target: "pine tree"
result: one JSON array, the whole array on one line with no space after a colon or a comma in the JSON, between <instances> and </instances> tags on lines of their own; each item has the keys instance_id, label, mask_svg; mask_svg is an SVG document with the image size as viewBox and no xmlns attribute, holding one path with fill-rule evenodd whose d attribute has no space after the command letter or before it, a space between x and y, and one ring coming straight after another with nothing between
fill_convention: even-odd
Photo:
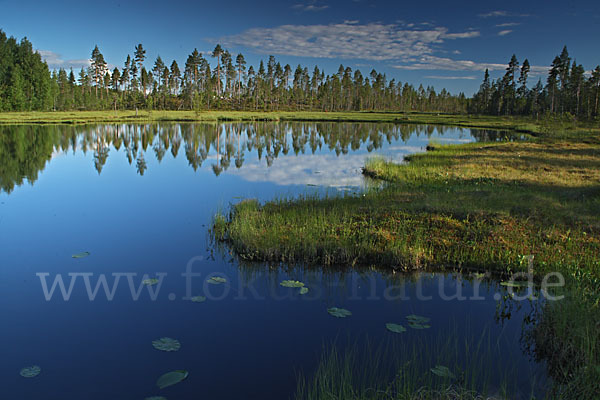
<instances>
[{"instance_id":1,"label":"pine tree","mask_svg":"<svg viewBox=\"0 0 600 400\"><path fill-rule=\"evenodd\" d=\"M26 107L27 101L25 93L25 81L22 74L20 66L18 64L13 66L11 74L9 97L9 102L13 111L26 111Z\"/></svg>"},{"instance_id":2,"label":"pine tree","mask_svg":"<svg viewBox=\"0 0 600 400\"><path fill-rule=\"evenodd\" d=\"M213 57L217 59L217 74L216 78L217 88L217 96L220 97L221 95L221 67L220 61L223 53L223 48L218 43L212 53L212 57Z\"/></svg>"},{"instance_id":3,"label":"pine tree","mask_svg":"<svg viewBox=\"0 0 600 400\"><path fill-rule=\"evenodd\" d=\"M136 46L135 45L134 60L135 64L134 64L137 68L131 70L140 73L140 87L145 93L144 83L142 83L142 78L141 74L143 69L143 64L145 60L146 56L146 51L143 47L141 43ZM132 77L135 79L137 75L135 72Z\"/></svg>"},{"instance_id":4,"label":"pine tree","mask_svg":"<svg viewBox=\"0 0 600 400\"><path fill-rule=\"evenodd\" d=\"M241 53L237 55L236 60L236 67L238 75L237 76L237 88L238 102L239 100L241 95L242 79L242 75L244 72L246 68L246 66L245 68L246 62L243 55Z\"/></svg>"},{"instance_id":5,"label":"pine tree","mask_svg":"<svg viewBox=\"0 0 600 400\"><path fill-rule=\"evenodd\" d=\"M598 108L599 104L600 92L600 65L598 65L592 73L590 78L590 82L592 90L592 94L594 101L593 114L596 116L600 115L598 113L599 109Z\"/></svg>"},{"instance_id":6,"label":"pine tree","mask_svg":"<svg viewBox=\"0 0 600 400\"><path fill-rule=\"evenodd\" d=\"M170 72L169 79L170 83L171 93L175 95L178 94L181 77L181 72L176 61L174 59L170 67Z\"/></svg>"},{"instance_id":7,"label":"pine tree","mask_svg":"<svg viewBox=\"0 0 600 400\"><path fill-rule=\"evenodd\" d=\"M97 45L96 45L92 52L90 62L91 62L91 66L93 73L93 77L95 85L96 98L98 94L98 86L102 85L103 78L107 70L107 64L105 60Z\"/></svg>"}]
</instances>

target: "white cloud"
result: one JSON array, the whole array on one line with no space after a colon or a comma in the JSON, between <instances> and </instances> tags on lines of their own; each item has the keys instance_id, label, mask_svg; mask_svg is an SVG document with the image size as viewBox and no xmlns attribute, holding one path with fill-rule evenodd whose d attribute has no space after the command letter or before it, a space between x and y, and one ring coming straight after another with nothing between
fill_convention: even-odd
<instances>
[{"instance_id":1,"label":"white cloud","mask_svg":"<svg viewBox=\"0 0 600 400\"><path fill-rule=\"evenodd\" d=\"M485 18L496 17L527 17L531 16L529 14L525 14L513 13L507 11L495 10L497 11L493 11L486 13L479 14L479 17Z\"/></svg>"},{"instance_id":2,"label":"white cloud","mask_svg":"<svg viewBox=\"0 0 600 400\"><path fill-rule=\"evenodd\" d=\"M511 23L504 23L494 25L497 27L511 27L521 25L521 23L513 22L509 22Z\"/></svg>"},{"instance_id":3,"label":"white cloud","mask_svg":"<svg viewBox=\"0 0 600 400\"><path fill-rule=\"evenodd\" d=\"M478 15L483 18L494 17L499 17L508 16L508 12L504 11L491 11L491 12L480 14Z\"/></svg>"},{"instance_id":4,"label":"white cloud","mask_svg":"<svg viewBox=\"0 0 600 400\"><path fill-rule=\"evenodd\" d=\"M396 65L394 68L406 70L440 70L463 71L484 71L485 69L494 70L502 70L506 68L506 64L484 63L479 63L468 60L455 60L448 58L438 57L436 56L426 55L419 58L417 63L406 65Z\"/></svg>"},{"instance_id":5,"label":"white cloud","mask_svg":"<svg viewBox=\"0 0 600 400\"><path fill-rule=\"evenodd\" d=\"M455 33L448 33L448 29L444 27L439 27L424 29L407 29L398 24L387 24L379 23L359 24L354 21L347 21L343 23L323 25L284 25L272 28L253 28L238 34L220 38L216 40L228 46L243 46L255 49L266 54L275 54L305 57L355 59L378 60L406 60L434 52L433 46L442 44L447 40L465 39L477 37L481 34L477 31L471 31Z\"/></svg>"},{"instance_id":6,"label":"white cloud","mask_svg":"<svg viewBox=\"0 0 600 400\"><path fill-rule=\"evenodd\" d=\"M317 5L315 1L310 1L312 2L304 3L299 3L292 5L292 8L301 11L321 11L326 9L330 7L327 5Z\"/></svg>"},{"instance_id":7,"label":"white cloud","mask_svg":"<svg viewBox=\"0 0 600 400\"><path fill-rule=\"evenodd\" d=\"M509 34L513 32L512 30L503 30L499 32L498 31L498 36L504 36Z\"/></svg>"},{"instance_id":8,"label":"white cloud","mask_svg":"<svg viewBox=\"0 0 600 400\"><path fill-rule=\"evenodd\" d=\"M472 38L480 36L480 32L476 31L470 31L470 32L447 34L443 38L450 39L463 39Z\"/></svg>"},{"instance_id":9,"label":"white cloud","mask_svg":"<svg viewBox=\"0 0 600 400\"><path fill-rule=\"evenodd\" d=\"M423 77L426 78L432 79L449 80L473 80L480 79L479 77L473 76L444 76L434 75L430 75L428 76Z\"/></svg>"},{"instance_id":10,"label":"white cloud","mask_svg":"<svg viewBox=\"0 0 600 400\"><path fill-rule=\"evenodd\" d=\"M310 185L340 187L345 186L362 186L363 181L361 169L369 155L363 154L350 154L337 158L335 154L305 154L293 157L282 157L275 160L273 167L267 168L264 161L255 160L244 163L243 167L239 169L228 169L229 173L239 176L248 181L255 182L271 182L281 185Z\"/></svg>"},{"instance_id":11,"label":"white cloud","mask_svg":"<svg viewBox=\"0 0 600 400\"><path fill-rule=\"evenodd\" d=\"M493 71L501 71L506 69L507 64L495 63L476 62L469 60L457 60L429 55L420 56L414 63L405 65L395 65L394 68L405 70L436 70L459 71L479 71L483 72L486 69ZM532 66L530 72L531 75L538 75L547 73L549 68L544 66Z\"/></svg>"},{"instance_id":12,"label":"white cloud","mask_svg":"<svg viewBox=\"0 0 600 400\"><path fill-rule=\"evenodd\" d=\"M57 53L47 50L36 50L41 56L43 60L47 63L50 69L57 69L62 68L67 70L71 68L75 70L83 67L86 68L91 64L89 59L74 59L66 60L62 59L61 55Z\"/></svg>"}]
</instances>

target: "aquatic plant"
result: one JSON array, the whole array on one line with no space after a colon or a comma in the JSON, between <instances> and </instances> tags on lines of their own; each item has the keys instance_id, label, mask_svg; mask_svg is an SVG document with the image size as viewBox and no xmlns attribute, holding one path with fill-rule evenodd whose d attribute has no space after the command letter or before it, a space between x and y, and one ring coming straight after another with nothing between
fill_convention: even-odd
<instances>
[{"instance_id":1,"label":"aquatic plant","mask_svg":"<svg viewBox=\"0 0 600 400\"><path fill-rule=\"evenodd\" d=\"M152 344L155 349L168 352L177 351L179 350L181 346L180 342L174 339L166 337L165 337L153 341Z\"/></svg>"},{"instance_id":2,"label":"aquatic plant","mask_svg":"<svg viewBox=\"0 0 600 400\"><path fill-rule=\"evenodd\" d=\"M393 323L387 323L386 326L387 329L392 332L397 333L403 333L407 331L408 330L401 325Z\"/></svg>"},{"instance_id":3,"label":"aquatic plant","mask_svg":"<svg viewBox=\"0 0 600 400\"><path fill-rule=\"evenodd\" d=\"M186 379L189 375L188 371L182 370L177 370L170 372L166 373L157 380L156 385L161 389L177 384L181 382Z\"/></svg>"},{"instance_id":4,"label":"aquatic plant","mask_svg":"<svg viewBox=\"0 0 600 400\"><path fill-rule=\"evenodd\" d=\"M22 377L27 378L32 378L37 376L41 373L41 369L39 366L35 365L34 366L28 367L21 369L20 374Z\"/></svg>"},{"instance_id":5,"label":"aquatic plant","mask_svg":"<svg viewBox=\"0 0 600 400\"><path fill-rule=\"evenodd\" d=\"M341 308L333 307L327 309L327 312L331 315L337 318L344 318L352 315L352 313L348 310Z\"/></svg>"}]
</instances>

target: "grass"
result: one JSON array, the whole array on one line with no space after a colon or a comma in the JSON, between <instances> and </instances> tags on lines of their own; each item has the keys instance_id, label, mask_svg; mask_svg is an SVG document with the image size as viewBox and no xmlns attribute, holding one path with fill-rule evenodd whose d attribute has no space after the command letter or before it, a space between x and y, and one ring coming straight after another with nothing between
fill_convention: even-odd
<instances>
[{"instance_id":1,"label":"grass","mask_svg":"<svg viewBox=\"0 0 600 400\"><path fill-rule=\"evenodd\" d=\"M323 264L381 264L402 269L437 268L441 265L482 269L499 272L511 272L524 269L523 255L535 255L538 274L554 270L556 265L577 265L599 277L600 269L597 255L600 251L600 191L597 183L600 178L600 147L598 143L500 143L437 147L435 151L412 156L409 164L399 165L373 158L365 167L365 174L391 182L385 189L369 191L359 196L331 197L303 196L297 198L275 200L262 205L251 199L235 205L228 216L221 215L215 233L227 240L238 254L246 259Z\"/></svg>"},{"instance_id":2,"label":"grass","mask_svg":"<svg viewBox=\"0 0 600 400\"><path fill-rule=\"evenodd\" d=\"M216 238L226 242L242 259L292 263L388 266L397 269L472 269L504 275L527 270L527 255L534 255L534 276L539 280L545 273L557 271L567 277L566 300L546 304L531 334L539 358L547 361L556 384L551 393L558 398L592 398L600 392L600 159L600 139L597 133L564 133L557 134L540 134L538 138L524 142L478 143L448 146L432 144L429 152L410 156L407 163L396 164L380 158L371 159L364 167L365 175L387 182L382 189L372 189L363 194L331 197L303 196L291 199L278 199L262 204L250 199L233 206L228 214L216 216L213 230Z\"/></svg>"},{"instance_id":3,"label":"grass","mask_svg":"<svg viewBox=\"0 0 600 400\"><path fill-rule=\"evenodd\" d=\"M515 383L520 372L512 363L512 355L501 349L500 338L493 338L489 331L485 330L478 336L463 336L455 327L431 337L418 336L409 340L402 337L394 337L375 346L367 340L364 344L351 344L340 351L335 343L324 350L316 370L308 377L300 373L295 399L300 400L321 400L325 399L368 400L384 399L393 400L419 400L423 399L452 400L482 400L490 398L503 399L522 397ZM440 377L430 371L437 366L447 367L454 377ZM539 383L531 382L530 392L524 394L528 397L541 387Z\"/></svg>"},{"instance_id":4,"label":"grass","mask_svg":"<svg viewBox=\"0 0 600 400\"><path fill-rule=\"evenodd\" d=\"M228 121L327 121L350 122L385 122L419 124L437 124L490 129L509 130L538 133L546 131L548 123L555 127L559 122L563 130L571 130L577 128L593 129L598 130L598 124L584 124L572 121L557 121L552 118L546 118L541 123L530 118L514 117L503 117L432 113L408 112L322 112L300 111L293 112L279 111L274 112L250 111L155 111L142 110L137 111L71 111L49 112L8 112L0 113L0 124L85 124L90 123L143 122L158 121L185 122L201 121L205 122Z\"/></svg>"}]
</instances>

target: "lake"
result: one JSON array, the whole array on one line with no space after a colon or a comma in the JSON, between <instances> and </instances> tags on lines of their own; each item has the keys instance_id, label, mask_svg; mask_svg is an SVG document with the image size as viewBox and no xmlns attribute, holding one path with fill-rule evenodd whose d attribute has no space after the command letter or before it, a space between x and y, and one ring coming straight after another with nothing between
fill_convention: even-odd
<instances>
[{"instance_id":1,"label":"lake","mask_svg":"<svg viewBox=\"0 0 600 400\"><path fill-rule=\"evenodd\" d=\"M545 366L531 361L526 342L527 323L538 307L535 301L515 301L497 281L487 279L482 282L456 273L429 273L407 274L379 268L324 268L295 265L271 265L245 262L212 241L209 230L214 213L248 197L265 200L313 192L322 195L359 195L371 185L360 173L366 159L376 155L401 162L406 155L422 151L432 141L439 144L511 139L505 132L434 126L357 123L229 123L72 126L0 126L0 248L3 258L0 270L2 362L0 372L4 398L53 399L144 399L155 395L173 399L293 399L301 376L311 379L321 361L333 349L356 351L359 364L366 345L380 349L380 356L396 362L412 362L412 373L428 382L443 379L430 370L438 365L447 366L456 375L477 375L489 393L500 393L506 381L513 400L541 394L547 381ZM175 369L189 371L188 378L162 390L155 385L160 376ZM174 338L182 345L178 351L159 351L152 346L155 339ZM20 376L21 368L37 365L42 372L32 379ZM301 281L310 291L301 295L299 288L281 286L284 280ZM352 315L338 319L327 311L335 306L350 311ZM401 324L408 331L396 334L385 327L389 323ZM427 323L409 325L409 315L425 316ZM396 371L380 371L393 377Z\"/></svg>"}]
</instances>

